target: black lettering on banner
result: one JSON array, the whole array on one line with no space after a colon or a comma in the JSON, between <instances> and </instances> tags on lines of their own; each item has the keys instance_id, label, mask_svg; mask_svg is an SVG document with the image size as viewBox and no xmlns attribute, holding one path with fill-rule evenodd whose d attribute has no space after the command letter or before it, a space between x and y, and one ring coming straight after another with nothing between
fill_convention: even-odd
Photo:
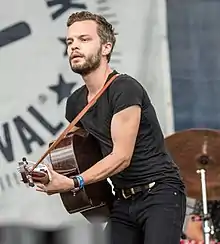
<instances>
[{"instance_id":1,"label":"black lettering on banner","mask_svg":"<svg viewBox=\"0 0 220 244\"><path fill-rule=\"evenodd\" d=\"M32 106L31 105L28 109L28 110L40 123L42 125L53 135L56 135L64 125L64 123L60 122L60 123L54 126L51 125L37 110Z\"/></svg>"},{"instance_id":2,"label":"black lettering on banner","mask_svg":"<svg viewBox=\"0 0 220 244\"><path fill-rule=\"evenodd\" d=\"M14 159L14 155L13 150L11 137L9 128L9 124L8 123L4 123L6 124L3 124L3 129L4 133L3 134L4 138L4 142L3 142L1 137L0 139L0 149L5 158L8 162L12 162Z\"/></svg>"},{"instance_id":3,"label":"black lettering on banner","mask_svg":"<svg viewBox=\"0 0 220 244\"><path fill-rule=\"evenodd\" d=\"M11 174L5 174L5 175L0 177L0 191L6 191L7 188L12 188L16 186L17 185L21 185L21 182L17 173L18 172L14 172Z\"/></svg>"},{"instance_id":4,"label":"black lettering on banner","mask_svg":"<svg viewBox=\"0 0 220 244\"><path fill-rule=\"evenodd\" d=\"M0 177L0 189L1 191L5 191L5 188L4 183L2 177Z\"/></svg>"},{"instance_id":5,"label":"black lettering on banner","mask_svg":"<svg viewBox=\"0 0 220 244\"><path fill-rule=\"evenodd\" d=\"M8 187L12 187L12 182L9 174L6 174L5 177L7 184Z\"/></svg>"},{"instance_id":6,"label":"black lettering on banner","mask_svg":"<svg viewBox=\"0 0 220 244\"><path fill-rule=\"evenodd\" d=\"M74 0L46 0L47 5L49 8L54 6L59 5L59 9L51 14L53 20L57 19L59 17L65 12L71 8L82 9L87 9L87 8L86 4L82 3L74 3Z\"/></svg>"},{"instance_id":7,"label":"black lettering on banner","mask_svg":"<svg viewBox=\"0 0 220 244\"><path fill-rule=\"evenodd\" d=\"M43 146L45 143L42 138L38 135L37 134L20 116L18 116L13 119L18 132L22 141L26 151L28 154L32 153L32 151L31 144L34 142L38 143L41 146ZM27 135L28 134L30 135Z\"/></svg>"},{"instance_id":8,"label":"black lettering on banner","mask_svg":"<svg viewBox=\"0 0 220 244\"><path fill-rule=\"evenodd\" d=\"M31 29L29 24L23 21L20 21L18 22L8 26L0 31L0 48L13 43L16 41L18 41L30 35L31 33Z\"/></svg>"},{"instance_id":9,"label":"black lettering on banner","mask_svg":"<svg viewBox=\"0 0 220 244\"><path fill-rule=\"evenodd\" d=\"M17 173L15 172L13 172L13 180L15 180L15 182L18 186L19 184L20 186L21 182L19 178Z\"/></svg>"}]
</instances>

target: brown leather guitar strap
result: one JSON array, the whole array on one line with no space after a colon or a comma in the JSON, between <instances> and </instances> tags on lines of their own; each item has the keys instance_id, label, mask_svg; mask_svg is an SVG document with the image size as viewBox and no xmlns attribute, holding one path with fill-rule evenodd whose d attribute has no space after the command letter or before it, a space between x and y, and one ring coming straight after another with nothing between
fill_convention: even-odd
<instances>
[{"instance_id":1,"label":"brown leather guitar strap","mask_svg":"<svg viewBox=\"0 0 220 244\"><path fill-rule=\"evenodd\" d=\"M31 171L33 171L45 158L60 142L74 127L84 115L96 102L98 99L108 87L119 74L115 74L112 78L107 81L103 87L96 95L82 110L73 120L60 135L51 145L48 149L41 157L33 167Z\"/></svg>"}]
</instances>

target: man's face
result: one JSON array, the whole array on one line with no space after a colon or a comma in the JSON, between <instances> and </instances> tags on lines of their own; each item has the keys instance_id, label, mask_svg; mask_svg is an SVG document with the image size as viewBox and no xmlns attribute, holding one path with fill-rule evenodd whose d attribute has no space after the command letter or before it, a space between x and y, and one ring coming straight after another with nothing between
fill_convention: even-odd
<instances>
[{"instance_id":1,"label":"man's face","mask_svg":"<svg viewBox=\"0 0 220 244\"><path fill-rule=\"evenodd\" d=\"M79 74L84 75L88 74L95 70L99 67L102 58L103 50L103 46L97 32L97 26L96 22L89 20L84 21L79 21L74 23L68 28L67 35L67 51L71 68L74 72Z\"/></svg>"}]
</instances>

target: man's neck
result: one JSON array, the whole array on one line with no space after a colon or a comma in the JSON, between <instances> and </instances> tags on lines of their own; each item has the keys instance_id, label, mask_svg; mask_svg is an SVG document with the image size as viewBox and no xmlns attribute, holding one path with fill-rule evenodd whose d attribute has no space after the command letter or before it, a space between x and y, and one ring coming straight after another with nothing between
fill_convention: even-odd
<instances>
[{"instance_id":1,"label":"man's neck","mask_svg":"<svg viewBox=\"0 0 220 244\"><path fill-rule=\"evenodd\" d=\"M104 85L106 81L106 80L110 73L112 73L113 70L110 68L108 64L101 64L98 69L97 69L91 73L86 76L82 77L89 92L89 97L91 97L95 96L98 92Z\"/></svg>"}]
</instances>

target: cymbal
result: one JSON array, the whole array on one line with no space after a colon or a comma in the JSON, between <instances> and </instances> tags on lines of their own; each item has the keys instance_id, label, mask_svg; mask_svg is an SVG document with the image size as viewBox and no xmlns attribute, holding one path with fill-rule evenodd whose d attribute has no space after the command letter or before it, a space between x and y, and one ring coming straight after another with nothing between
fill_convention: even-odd
<instances>
[{"instance_id":1,"label":"cymbal","mask_svg":"<svg viewBox=\"0 0 220 244\"><path fill-rule=\"evenodd\" d=\"M220 130L204 129L189 129L177 132L165 138L165 143L169 153L179 168L184 183L186 187L186 192L187 196L196 199L201 200L202 198L201 176L197 171L201 169L205 169L207 200L220 200Z\"/></svg>"}]
</instances>

